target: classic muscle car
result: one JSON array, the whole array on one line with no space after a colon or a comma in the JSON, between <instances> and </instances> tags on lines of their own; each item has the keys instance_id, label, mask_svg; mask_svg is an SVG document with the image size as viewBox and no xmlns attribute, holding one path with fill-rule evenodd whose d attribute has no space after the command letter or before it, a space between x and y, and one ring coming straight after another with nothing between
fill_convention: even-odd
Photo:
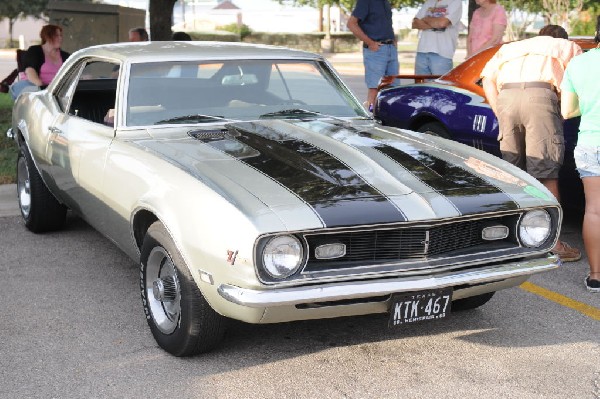
<instances>
[{"instance_id":1,"label":"classic muscle car","mask_svg":"<svg viewBox=\"0 0 600 399\"><path fill-rule=\"evenodd\" d=\"M501 157L498 140L498 123L495 115L487 103L480 79L481 72L488 61L499 49L499 45L474 55L443 76L406 75L385 77L382 82L373 112L374 117L384 125L425 132L461 142ZM583 209L583 188L575 168L573 150L577 142L579 118L565 120L565 159L560 174L560 188L563 205ZM592 38L572 38L586 51L596 46ZM398 86L391 86L397 77L414 83Z\"/></svg>"},{"instance_id":2,"label":"classic muscle car","mask_svg":"<svg viewBox=\"0 0 600 399\"><path fill-rule=\"evenodd\" d=\"M80 216L140 264L140 286L143 308L152 334L160 346L177 357L209 351L221 341L228 318L256 324L389 312L389 327L445 317L452 311L482 306L498 290L518 285L531 275L559 267L558 257L548 254L559 234L562 210L550 193L529 175L484 152L439 137L381 126L371 119L332 68L320 55L275 47L225 43L159 42L102 45L81 50L72 55L46 90L21 95L14 106L12 127L8 133L21 146L17 164L19 205L26 228L37 234L65 226L67 209Z\"/></svg>"}]
</instances>

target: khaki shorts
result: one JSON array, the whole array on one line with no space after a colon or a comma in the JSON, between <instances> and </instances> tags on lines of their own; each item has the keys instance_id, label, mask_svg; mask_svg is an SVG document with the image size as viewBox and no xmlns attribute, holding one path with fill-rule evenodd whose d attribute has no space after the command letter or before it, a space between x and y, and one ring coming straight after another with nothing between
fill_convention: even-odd
<instances>
[{"instance_id":1,"label":"khaki shorts","mask_svg":"<svg viewBox=\"0 0 600 399\"><path fill-rule=\"evenodd\" d=\"M500 149L505 160L519 167L538 179L553 178L558 178L558 174L564 158L564 144L563 123L557 94L554 90L543 88L511 88L501 90L497 101Z\"/></svg>"}]
</instances>

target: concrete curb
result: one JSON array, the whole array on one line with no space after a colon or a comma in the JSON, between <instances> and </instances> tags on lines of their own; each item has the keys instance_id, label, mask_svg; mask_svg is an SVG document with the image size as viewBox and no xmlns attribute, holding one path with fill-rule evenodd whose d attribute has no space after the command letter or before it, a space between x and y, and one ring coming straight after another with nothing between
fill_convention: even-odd
<instances>
[{"instance_id":1,"label":"concrete curb","mask_svg":"<svg viewBox=\"0 0 600 399\"><path fill-rule=\"evenodd\" d=\"M17 188L16 184L5 184L0 186L0 217L16 216L20 215L20 211L18 206L17 197Z\"/></svg>"}]
</instances>

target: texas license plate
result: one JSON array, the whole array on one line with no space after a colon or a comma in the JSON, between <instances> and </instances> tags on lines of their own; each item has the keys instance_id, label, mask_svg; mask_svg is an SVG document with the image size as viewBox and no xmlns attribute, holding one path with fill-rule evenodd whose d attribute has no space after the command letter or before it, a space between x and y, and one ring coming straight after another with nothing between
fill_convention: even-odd
<instances>
[{"instance_id":1,"label":"texas license plate","mask_svg":"<svg viewBox=\"0 0 600 399\"><path fill-rule=\"evenodd\" d=\"M451 287L446 289L415 292L393 295L390 310L389 328L397 326L425 321L442 319L449 315L451 306L452 291Z\"/></svg>"}]
</instances>

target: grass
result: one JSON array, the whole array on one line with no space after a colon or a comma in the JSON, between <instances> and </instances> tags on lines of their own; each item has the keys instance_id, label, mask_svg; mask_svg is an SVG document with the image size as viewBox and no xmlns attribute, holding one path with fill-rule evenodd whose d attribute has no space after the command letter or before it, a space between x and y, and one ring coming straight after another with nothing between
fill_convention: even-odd
<instances>
[{"instance_id":1,"label":"grass","mask_svg":"<svg viewBox=\"0 0 600 399\"><path fill-rule=\"evenodd\" d=\"M0 93L0 184L16 183L16 161L18 152L18 148L13 140L8 139L6 136L6 132L10 126L11 123L12 107L13 102L9 94Z\"/></svg>"}]
</instances>

